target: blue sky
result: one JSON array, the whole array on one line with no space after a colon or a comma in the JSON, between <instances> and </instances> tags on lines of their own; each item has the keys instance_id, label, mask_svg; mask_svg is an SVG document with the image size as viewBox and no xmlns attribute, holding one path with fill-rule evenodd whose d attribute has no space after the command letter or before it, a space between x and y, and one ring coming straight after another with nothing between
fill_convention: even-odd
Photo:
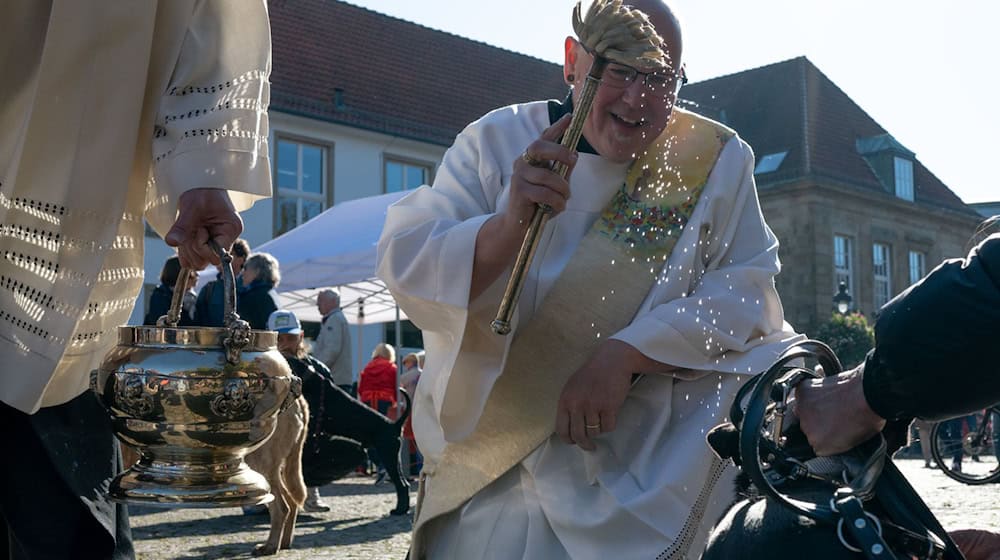
<instances>
[{"instance_id":1,"label":"blue sky","mask_svg":"<svg viewBox=\"0 0 1000 560\"><path fill-rule=\"evenodd\" d=\"M685 35L685 60L690 78L697 81L805 55L966 202L1000 201L1000 178L992 167L1000 124L1000 27L1000 3L993 0L954 0L949 3L918 0L674 0L670 3L682 18ZM572 33L570 22L573 0L346 0L351 3L420 24L560 64L562 39Z\"/></svg>"}]
</instances>

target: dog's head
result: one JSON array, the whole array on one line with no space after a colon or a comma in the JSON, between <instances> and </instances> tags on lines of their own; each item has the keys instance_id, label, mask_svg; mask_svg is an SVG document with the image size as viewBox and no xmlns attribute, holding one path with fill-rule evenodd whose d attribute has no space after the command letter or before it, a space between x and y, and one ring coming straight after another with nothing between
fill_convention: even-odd
<instances>
[{"instance_id":1,"label":"dog's head","mask_svg":"<svg viewBox=\"0 0 1000 560\"><path fill-rule=\"evenodd\" d=\"M818 526L816 521L801 515L765 497L754 495L736 502L715 526L710 534L702 560L729 560L737 558L751 560L798 560L807 557L811 560L850 560L859 558L842 545L832 527ZM743 492L754 494L753 490L744 488Z\"/></svg>"},{"instance_id":2,"label":"dog's head","mask_svg":"<svg viewBox=\"0 0 1000 560\"><path fill-rule=\"evenodd\" d=\"M837 560L853 558L839 542L834 531L817 529L817 521L799 514L764 496L753 484L744 469L740 468L734 482L737 500L716 524L711 533L701 560L728 560L734 558L780 560L799 559L808 554L812 560ZM731 423L726 423L711 429L706 438L711 448L720 458L732 460L738 467L742 467L739 445L740 431ZM812 488L800 488L799 495L808 499L829 499L829 489L814 484Z\"/></svg>"}]
</instances>

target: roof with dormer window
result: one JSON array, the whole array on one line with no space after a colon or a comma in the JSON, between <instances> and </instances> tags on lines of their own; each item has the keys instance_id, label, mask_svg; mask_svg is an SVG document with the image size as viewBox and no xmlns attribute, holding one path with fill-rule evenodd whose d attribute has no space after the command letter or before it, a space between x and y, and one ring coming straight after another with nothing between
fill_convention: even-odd
<instances>
[{"instance_id":1,"label":"roof with dormer window","mask_svg":"<svg viewBox=\"0 0 1000 560\"><path fill-rule=\"evenodd\" d=\"M760 188L808 178L827 179L859 188L888 193L864 156L877 150L889 150L914 162L915 201L967 213L975 212L916 158L913 152L900 143L804 56L688 85L681 90L681 95L694 110L721 120L740 133L760 156L788 151L778 169L755 176Z\"/></svg>"},{"instance_id":2,"label":"roof with dormer window","mask_svg":"<svg viewBox=\"0 0 1000 560\"><path fill-rule=\"evenodd\" d=\"M562 99L566 93L561 66L335 0L269 0L273 50L271 109L448 147L466 125L492 109L514 103L544 99ZM721 121L737 130L761 157L785 153L775 165L765 165L756 177L761 188L806 177L828 178L860 188L885 191L862 152L884 146L914 159L915 201L970 213L971 209L906 149L804 56L684 86L680 105Z\"/></svg>"}]
</instances>

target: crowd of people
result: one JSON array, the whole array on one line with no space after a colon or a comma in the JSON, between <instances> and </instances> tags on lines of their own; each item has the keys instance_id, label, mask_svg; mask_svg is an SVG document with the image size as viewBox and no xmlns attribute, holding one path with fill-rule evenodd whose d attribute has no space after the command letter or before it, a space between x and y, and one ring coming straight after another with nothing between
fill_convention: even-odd
<instances>
[{"instance_id":1,"label":"crowd of people","mask_svg":"<svg viewBox=\"0 0 1000 560\"><path fill-rule=\"evenodd\" d=\"M389 343L377 343L370 360L360 371L355 382L353 375L351 334L340 303L340 292L333 288L320 290L317 295L317 309L322 317L314 343L306 343L298 319L292 311L281 309L276 289L281 280L280 263L273 255L263 252L252 252L248 242L241 238L233 242L231 264L235 279L237 314L257 330L275 330L279 332L279 347L294 366L294 360L304 360L312 366L309 370L337 386L378 412L392 419L399 415L399 388L414 394L422 365L424 352L407 354L401 361L404 373L400 375L396 360L396 349ZM198 274L189 269L185 281L179 327L219 327L224 325L224 289L220 262L216 278L195 291ZM159 284L151 294L144 320L144 325L156 325L167 313L182 269L178 256L171 256L164 262ZM418 474L421 461L408 417L404 434L407 447L403 457L411 475ZM304 508L306 512L324 512L330 509L320 501L319 488L310 486ZM382 460L374 450L368 450L377 485L385 480L386 472ZM294 345L286 340L282 348L284 337L299 336ZM259 507L246 509L247 513L267 511ZM359 471L367 472L369 465L359 465ZM283 323L294 324L294 329L280 327Z\"/></svg>"},{"instance_id":2,"label":"crowd of people","mask_svg":"<svg viewBox=\"0 0 1000 560\"><path fill-rule=\"evenodd\" d=\"M251 253L249 243L241 238L234 242L231 252L232 257L231 264L235 279L236 303L236 313L256 330L266 330L269 316L280 307L276 289L281 280L280 265L275 257L267 253ZM190 269L185 283L181 314L178 326L207 327L223 327L225 318L225 293L220 262L217 266L217 276L195 292L198 272ZM178 256L171 256L165 261L160 277L161 282L152 292L144 319L144 325L156 325L161 317L165 316L170 305L181 268ZM340 356L333 355L330 363L336 363Z\"/></svg>"},{"instance_id":3,"label":"crowd of people","mask_svg":"<svg viewBox=\"0 0 1000 560\"><path fill-rule=\"evenodd\" d=\"M231 250L238 315L249 323L252 329L277 331L279 348L296 374L304 379L303 391L316 407L320 401L319 392L322 383L329 382L392 420L400 414L398 390L402 388L413 395L421 371L423 352L409 354L400 361L404 372L401 376L396 361L395 347L387 343L377 343L370 360L360 371L355 382L353 373L351 334L340 303L340 292L332 287L317 293L317 306L321 319L315 340L310 344L306 340L299 320L292 311L281 309L276 289L281 280L280 263L272 254L252 251L246 239L236 239ZM189 270L185 281L179 327L219 327L224 325L224 289L220 262L216 278L206 283L196 292L197 273ZM182 269L178 256L171 256L164 263L159 284L151 294L144 320L145 325L155 325L166 316ZM419 472L421 461L408 417L403 435L406 445L401 456L411 478ZM359 474L372 471L377 485L383 483L388 475L382 460L375 449L369 449L369 463L357 465ZM330 507L321 500L319 486L308 486L303 510L312 513L329 511ZM246 514L267 513L266 506L244 507ZM309 433L315 433L317 428L311 420Z\"/></svg>"}]
</instances>

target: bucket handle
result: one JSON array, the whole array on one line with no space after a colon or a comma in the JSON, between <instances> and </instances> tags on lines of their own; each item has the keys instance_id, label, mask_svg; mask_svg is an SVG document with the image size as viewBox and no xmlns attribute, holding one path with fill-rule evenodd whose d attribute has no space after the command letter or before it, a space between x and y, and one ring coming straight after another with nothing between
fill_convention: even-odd
<instances>
[{"instance_id":1,"label":"bucket handle","mask_svg":"<svg viewBox=\"0 0 1000 560\"><path fill-rule=\"evenodd\" d=\"M235 276L232 266L232 255L211 238L208 243L213 250L218 254L222 262L221 270L224 289L224 327L228 332L222 342L225 349L228 363L235 364L240 362L242 349L250 344L250 324L241 319L236 311L236 301ZM190 273L190 269L182 268L178 277L178 281L175 285L170 307L167 314L159 318L157 325L163 327L176 328L181 317L183 296L187 288L187 278Z\"/></svg>"}]
</instances>

